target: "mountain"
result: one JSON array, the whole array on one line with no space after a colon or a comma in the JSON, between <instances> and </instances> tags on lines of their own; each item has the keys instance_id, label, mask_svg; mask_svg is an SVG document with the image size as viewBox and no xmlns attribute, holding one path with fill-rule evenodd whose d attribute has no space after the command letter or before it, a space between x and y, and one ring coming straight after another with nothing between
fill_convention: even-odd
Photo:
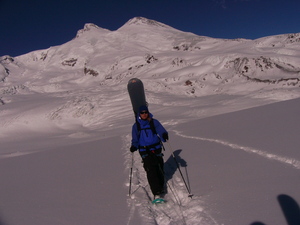
<instances>
[{"instance_id":1,"label":"mountain","mask_svg":"<svg viewBox=\"0 0 300 225\"><path fill-rule=\"evenodd\" d=\"M237 39L233 40L211 38L180 31L159 22L140 17L136 17L130 20L116 31L110 31L99 27L93 24L86 24L83 29L78 31L74 39L60 46L55 46L44 50L40 50L16 57L3 56L0 60L1 96L1 105L12 101L20 93L53 93L77 92L85 92L103 87L115 87L119 90L118 86L133 77L139 77L147 82L147 90L152 91L166 93L177 96L198 97L223 94L239 96L242 94L251 99L263 99L267 101L290 99L299 96L299 46L300 34L290 34L267 37L254 40ZM69 117L69 115L60 115L65 111L73 112L73 118L82 117L100 107L98 96L93 99L89 96L83 99L78 107L77 99L67 105L60 105L48 117L52 119L64 117ZM98 118L90 119L89 124L97 123ZM88 98L89 105L85 105L86 98ZM62 99L57 94L55 98ZM82 123L86 123L85 118Z\"/></svg>"},{"instance_id":2,"label":"mountain","mask_svg":"<svg viewBox=\"0 0 300 225\"><path fill-rule=\"evenodd\" d=\"M269 224L283 224L285 220L279 206L286 207L276 200L288 195L296 201L300 201L298 188L300 163L298 130L300 70L300 34L285 34L261 38L254 40L236 39L232 40L207 37L181 31L159 22L136 16L117 30L111 31L90 23L84 25L74 38L65 44L31 52L17 57L0 56L0 180L0 224L100 224L157 224L204 224L250 224L258 220ZM163 124L170 133L170 143L166 144L165 161L169 192L167 196L168 204L158 209L149 205L149 190L139 156L129 154L131 125L134 121L133 114L126 86L129 79L137 76L143 81L150 110ZM189 200L183 183L168 150L175 152L185 176L189 179L194 198ZM132 164L134 173L132 198L128 198L128 174Z\"/></svg>"},{"instance_id":3,"label":"mountain","mask_svg":"<svg viewBox=\"0 0 300 225\"><path fill-rule=\"evenodd\" d=\"M129 76L142 74L146 77L167 75L167 73L173 73L174 78L182 77L181 84L190 79L193 87L185 91L198 96L203 94L203 87L210 86L207 77L213 79L213 83L223 84L238 79L241 83L246 79L258 82L272 83L277 82L286 85L297 85L299 81L297 76L299 69L297 58L298 43L300 38L300 34L291 34L275 36L258 39L253 41L240 39L236 40L227 40L210 38L180 31L158 22L139 17L132 19L115 32L100 28L93 24L86 24L82 30L78 31L74 39L60 46L50 47L49 49L36 51L14 58L6 56L1 58L1 80L10 75L10 81L17 74L33 74L37 69L41 75L45 69L54 73L61 72L66 75L75 72L79 79L86 75L98 77L92 81L105 82L110 79L122 79ZM242 76L243 80L239 80L236 76Z\"/></svg>"}]
</instances>

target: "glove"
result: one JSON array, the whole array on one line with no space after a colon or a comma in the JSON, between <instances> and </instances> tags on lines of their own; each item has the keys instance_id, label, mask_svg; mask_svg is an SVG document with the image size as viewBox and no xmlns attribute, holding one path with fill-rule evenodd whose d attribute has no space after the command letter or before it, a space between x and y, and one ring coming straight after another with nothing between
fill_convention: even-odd
<instances>
[{"instance_id":1,"label":"glove","mask_svg":"<svg viewBox=\"0 0 300 225\"><path fill-rule=\"evenodd\" d=\"M132 153L138 150L137 149L135 146L131 146L130 148L130 152L132 152Z\"/></svg>"},{"instance_id":2,"label":"glove","mask_svg":"<svg viewBox=\"0 0 300 225\"><path fill-rule=\"evenodd\" d=\"M166 132L162 134L162 137L164 140L168 140L169 139L168 132L167 134Z\"/></svg>"}]
</instances>

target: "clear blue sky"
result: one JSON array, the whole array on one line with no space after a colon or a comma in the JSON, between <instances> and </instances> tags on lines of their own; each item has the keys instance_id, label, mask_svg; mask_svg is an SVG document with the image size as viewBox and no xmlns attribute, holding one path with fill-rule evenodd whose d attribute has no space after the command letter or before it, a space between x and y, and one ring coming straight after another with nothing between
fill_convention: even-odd
<instances>
[{"instance_id":1,"label":"clear blue sky","mask_svg":"<svg viewBox=\"0 0 300 225\"><path fill-rule=\"evenodd\" d=\"M27 53L31 51L48 48L52 46L60 45L74 38L78 30L83 28L85 23L93 23L99 26L113 31L120 27L133 17L140 16L155 20L166 24L180 30L191 32L200 35L218 38L227 38L231 39L238 38L254 39L272 35L300 32L300 0L125 0L4 0L0 0L0 56L7 55L16 56Z\"/></svg>"}]
</instances>

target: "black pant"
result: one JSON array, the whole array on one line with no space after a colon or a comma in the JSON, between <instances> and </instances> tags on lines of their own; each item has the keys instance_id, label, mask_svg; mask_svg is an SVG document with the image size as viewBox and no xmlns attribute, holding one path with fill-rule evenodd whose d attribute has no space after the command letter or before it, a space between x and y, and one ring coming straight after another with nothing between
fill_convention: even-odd
<instances>
[{"instance_id":1,"label":"black pant","mask_svg":"<svg viewBox=\"0 0 300 225\"><path fill-rule=\"evenodd\" d=\"M140 153L143 159L143 165L145 170L147 174L148 183L149 183L151 191L152 191L153 195L158 195L163 193L164 191L164 183L165 185L164 176L164 163L163 158L161 154L161 149L157 149L154 153L151 151L142 152Z\"/></svg>"}]
</instances>

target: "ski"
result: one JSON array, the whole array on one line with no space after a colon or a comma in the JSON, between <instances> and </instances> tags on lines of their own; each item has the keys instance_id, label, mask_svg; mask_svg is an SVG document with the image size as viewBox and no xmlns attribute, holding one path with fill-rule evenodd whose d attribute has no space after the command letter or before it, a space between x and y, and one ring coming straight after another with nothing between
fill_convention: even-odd
<instances>
[{"instance_id":1,"label":"ski","mask_svg":"<svg viewBox=\"0 0 300 225\"><path fill-rule=\"evenodd\" d=\"M147 104L144 90L144 86L141 80L137 78L133 78L128 81L128 82L127 88L130 98L135 116L136 118L139 108L144 105L147 106Z\"/></svg>"}]
</instances>

